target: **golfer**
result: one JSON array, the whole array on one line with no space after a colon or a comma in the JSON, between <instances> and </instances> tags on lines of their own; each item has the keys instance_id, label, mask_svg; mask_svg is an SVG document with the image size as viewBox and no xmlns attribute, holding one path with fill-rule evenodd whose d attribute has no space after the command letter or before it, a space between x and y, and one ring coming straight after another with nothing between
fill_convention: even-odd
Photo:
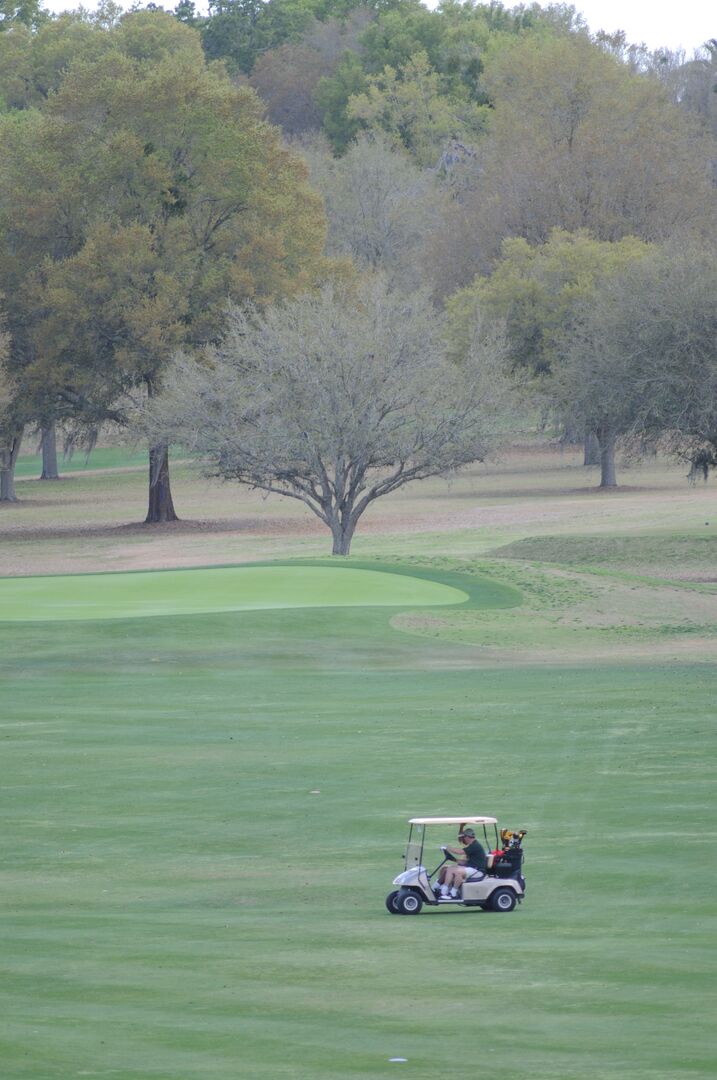
<instances>
[{"instance_id":1,"label":"golfer","mask_svg":"<svg viewBox=\"0 0 717 1080\"><path fill-rule=\"evenodd\" d=\"M465 828L458 834L458 839L463 846L459 848L448 847L447 850L458 857L455 863L447 864L441 869L438 880L441 896L457 897L460 888L465 880L479 880L484 877L487 864L486 851L476 839L473 828Z\"/></svg>"}]
</instances>

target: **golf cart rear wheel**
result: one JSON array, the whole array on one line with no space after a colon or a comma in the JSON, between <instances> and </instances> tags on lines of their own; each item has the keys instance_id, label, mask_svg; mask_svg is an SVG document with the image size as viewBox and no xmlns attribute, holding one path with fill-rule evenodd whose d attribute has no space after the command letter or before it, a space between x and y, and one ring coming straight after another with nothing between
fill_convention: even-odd
<instances>
[{"instance_id":1,"label":"golf cart rear wheel","mask_svg":"<svg viewBox=\"0 0 717 1080\"><path fill-rule=\"evenodd\" d=\"M490 901L491 910L498 912L510 912L516 907L517 899L515 892L509 888L498 888L491 894Z\"/></svg>"},{"instance_id":2,"label":"golf cart rear wheel","mask_svg":"<svg viewBox=\"0 0 717 1080\"><path fill-rule=\"evenodd\" d=\"M396 908L399 913L405 915L412 915L420 913L423 905L423 900L419 893L406 889L401 889L396 900Z\"/></svg>"},{"instance_id":3,"label":"golf cart rear wheel","mask_svg":"<svg viewBox=\"0 0 717 1080\"><path fill-rule=\"evenodd\" d=\"M394 890L386 897L385 904L388 911L392 914L398 914L399 912L396 903L398 898L399 892L398 890Z\"/></svg>"}]
</instances>

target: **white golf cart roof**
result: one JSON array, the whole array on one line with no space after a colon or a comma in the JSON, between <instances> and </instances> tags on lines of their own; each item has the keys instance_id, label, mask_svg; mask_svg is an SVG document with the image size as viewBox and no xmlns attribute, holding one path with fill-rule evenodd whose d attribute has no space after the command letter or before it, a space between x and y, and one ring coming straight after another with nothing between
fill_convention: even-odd
<instances>
[{"instance_id":1,"label":"white golf cart roof","mask_svg":"<svg viewBox=\"0 0 717 1080\"><path fill-rule=\"evenodd\" d=\"M497 819L485 816L473 816L466 815L458 817L422 817L409 819L409 824L414 825L463 825L467 824L490 825L497 824Z\"/></svg>"}]
</instances>

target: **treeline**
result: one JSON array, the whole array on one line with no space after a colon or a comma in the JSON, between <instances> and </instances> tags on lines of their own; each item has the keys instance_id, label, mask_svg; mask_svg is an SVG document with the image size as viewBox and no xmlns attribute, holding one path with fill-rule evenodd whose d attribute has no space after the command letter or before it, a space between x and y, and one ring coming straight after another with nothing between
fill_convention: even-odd
<instances>
[{"instance_id":1,"label":"treeline","mask_svg":"<svg viewBox=\"0 0 717 1080\"><path fill-rule=\"evenodd\" d=\"M407 478L430 474L429 445L437 472L484 455L501 425L521 424L521 412L548 419L599 456L604 486L614 486L616 445L663 445L708 465L717 456L715 253L717 154L717 41L690 57L628 44L622 34L591 36L573 6L445 3L431 12L415 0L357 4L349 0L231 0L211 5L205 17L184 0L171 15L152 6L124 15L112 4L49 19L33 2L0 9L0 278L8 336L1 403L0 498L12 498L12 466L23 428L61 422L71 438L88 438L103 420L124 424L164 387L176 410L149 409L155 426L148 521L172 518L166 442L179 434L213 460L216 472L304 499L327 524L356 508L347 493L375 476ZM464 416L466 437L439 449L419 398L430 400L427 356L401 370L406 399L415 402L393 441L367 412L360 430L375 432L370 448L340 434L362 410L354 391L366 373L365 395L379 396L376 367L402 363L382 337L355 323L353 355L347 343L336 385L322 399L341 425L313 417L324 442L311 442L279 381L293 370L294 402L302 398L289 327L298 320L322 362L300 377L315 388L330 381L330 331L309 330L305 314L351 338L340 317L353 306L380 311L415 311L418 302L441 335L428 335L443 385L456 396L433 401L434 417ZM226 442L210 406L209 382L190 378L226 364L233 405ZM251 310L250 324L276 335L271 363L247 329L230 350L223 344ZM175 382L180 378L213 416L213 438ZM470 417L460 408L470 383L476 410ZM241 411L242 394L262 405ZM298 424L291 455L285 432ZM348 466L361 461L361 480Z\"/></svg>"}]
</instances>

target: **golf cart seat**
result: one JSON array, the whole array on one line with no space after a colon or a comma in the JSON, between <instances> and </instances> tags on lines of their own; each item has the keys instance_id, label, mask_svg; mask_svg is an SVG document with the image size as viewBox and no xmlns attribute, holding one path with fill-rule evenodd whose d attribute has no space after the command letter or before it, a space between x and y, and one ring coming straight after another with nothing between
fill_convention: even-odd
<instances>
[{"instance_id":1,"label":"golf cart seat","mask_svg":"<svg viewBox=\"0 0 717 1080\"><path fill-rule=\"evenodd\" d=\"M515 878L520 876L523 860L523 853L521 849L515 849L511 851L505 851L500 855L494 858L493 865L491 873L500 878Z\"/></svg>"}]
</instances>

